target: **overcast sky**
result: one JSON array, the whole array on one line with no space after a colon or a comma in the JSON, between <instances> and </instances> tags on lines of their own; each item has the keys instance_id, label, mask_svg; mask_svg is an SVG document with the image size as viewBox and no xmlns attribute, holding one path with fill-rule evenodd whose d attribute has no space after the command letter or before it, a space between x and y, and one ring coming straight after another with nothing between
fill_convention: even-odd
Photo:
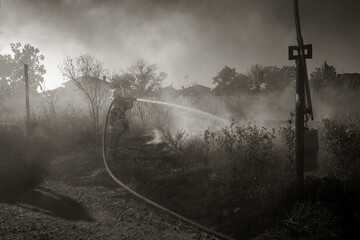
<instances>
[{"instance_id":1,"label":"overcast sky","mask_svg":"<svg viewBox=\"0 0 360 240\"><path fill-rule=\"evenodd\" d=\"M83 53L88 53L102 60L105 66L111 70L128 68L137 58L144 58L147 62L157 64L159 69L168 74L167 84L173 83L176 88L194 82L212 87L212 78L225 66L234 67L240 72L244 72L255 64L279 66L295 64L288 60L287 46L296 44L291 0L165 0L30 0L1 0L0 17L0 54L10 53L10 44L15 42L28 43L38 48L45 57L44 64L47 70L45 77L49 89L58 86L64 81L57 67L66 56L76 57ZM356 0L300 0L300 13L305 43L313 43L313 59L308 61L309 73L322 64L324 60L335 66L338 72L360 72L360 2ZM185 82L185 75L189 75L189 83Z\"/></svg>"}]
</instances>

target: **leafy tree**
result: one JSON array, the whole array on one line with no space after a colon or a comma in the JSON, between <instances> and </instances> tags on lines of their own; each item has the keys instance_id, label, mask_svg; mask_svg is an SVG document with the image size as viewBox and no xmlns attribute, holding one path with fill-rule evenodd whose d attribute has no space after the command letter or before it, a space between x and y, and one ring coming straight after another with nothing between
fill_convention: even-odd
<instances>
[{"instance_id":1,"label":"leafy tree","mask_svg":"<svg viewBox=\"0 0 360 240\"><path fill-rule=\"evenodd\" d=\"M320 67L315 69L313 73L311 73L310 77L310 81L311 85L315 90L319 90L328 86L336 86L336 71L335 67L332 66L327 64L325 60L323 65Z\"/></svg>"},{"instance_id":2,"label":"leafy tree","mask_svg":"<svg viewBox=\"0 0 360 240\"><path fill-rule=\"evenodd\" d=\"M280 91L284 90L295 77L295 66L284 66L281 68L274 66L264 66L256 64L252 66L248 72L249 81L250 89L252 93L268 92Z\"/></svg>"},{"instance_id":3,"label":"leafy tree","mask_svg":"<svg viewBox=\"0 0 360 240\"><path fill-rule=\"evenodd\" d=\"M236 72L235 68L224 67L218 74L218 75L213 78L213 83L217 85L213 90L214 94L219 95L235 95L241 93L255 93L280 91L284 90L295 77L295 66L284 66L280 68L273 66L264 66L256 64L252 66L246 75Z\"/></svg>"},{"instance_id":4,"label":"leafy tree","mask_svg":"<svg viewBox=\"0 0 360 240\"><path fill-rule=\"evenodd\" d=\"M229 84L233 82L236 77L238 73L236 72L235 68L230 68L226 66L218 73L218 75L214 77L213 78L213 84L216 84L216 86L213 90L213 92L217 95L222 95L227 94L229 86Z\"/></svg>"},{"instance_id":5,"label":"leafy tree","mask_svg":"<svg viewBox=\"0 0 360 240\"><path fill-rule=\"evenodd\" d=\"M1 101L1 97L7 96L10 92L10 78L12 70L12 60L10 55L0 55L0 99Z\"/></svg>"},{"instance_id":6,"label":"leafy tree","mask_svg":"<svg viewBox=\"0 0 360 240\"><path fill-rule=\"evenodd\" d=\"M213 91L215 95L234 95L248 90L248 77L243 74L236 72L235 68L231 68L226 66L216 75L218 76L213 77L213 84L216 84L215 88L211 91Z\"/></svg>"},{"instance_id":7,"label":"leafy tree","mask_svg":"<svg viewBox=\"0 0 360 240\"><path fill-rule=\"evenodd\" d=\"M273 68L274 71L275 69L275 73L273 73L272 78L268 78L267 88L266 90L271 92L278 91L283 91L290 83L295 82L296 76L296 70L295 66L284 66L280 68Z\"/></svg>"},{"instance_id":8,"label":"leafy tree","mask_svg":"<svg viewBox=\"0 0 360 240\"><path fill-rule=\"evenodd\" d=\"M167 74L163 72L157 73L157 66L154 64L147 64L144 59L139 59L129 68L120 75L115 75L112 79L111 87L116 88L121 88L124 92L138 97L142 96L146 96L159 90L160 90L163 80L167 78Z\"/></svg>"},{"instance_id":9,"label":"leafy tree","mask_svg":"<svg viewBox=\"0 0 360 240\"><path fill-rule=\"evenodd\" d=\"M231 88L230 92L231 94L244 93L248 93L249 91L249 79L247 75L240 73L239 72L233 82L229 84L229 88Z\"/></svg>"},{"instance_id":10,"label":"leafy tree","mask_svg":"<svg viewBox=\"0 0 360 240\"><path fill-rule=\"evenodd\" d=\"M263 66L256 64L251 67L247 74L249 77L249 86L252 93L258 93L263 89L265 89L266 83L267 72L264 66Z\"/></svg>"},{"instance_id":11,"label":"leafy tree","mask_svg":"<svg viewBox=\"0 0 360 240\"><path fill-rule=\"evenodd\" d=\"M121 91L127 95L131 95L132 94L136 91L135 87L135 83L136 79L134 75L130 73L126 72L124 72L124 73L120 75L116 75L112 77L111 82L111 88L115 89L116 88L121 89Z\"/></svg>"},{"instance_id":12,"label":"leafy tree","mask_svg":"<svg viewBox=\"0 0 360 240\"><path fill-rule=\"evenodd\" d=\"M77 87L84 95L89 107L90 116L93 121L94 130L96 135L99 131L100 111L104 104L109 97L109 89L108 84L101 79L105 71L102 62L94 57L90 55L82 55L73 59L69 57L66 58L60 68L64 77L74 82Z\"/></svg>"},{"instance_id":13,"label":"leafy tree","mask_svg":"<svg viewBox=\"0 0 360 240\"><path fill-rule=\"evenodd\" d=\"M44 60L44 56L40 54L40 50L28 44L27 44L22 47L21 43L13 43L9 45L11 46L12 55L9 54L5 55L0 55L0 83L1 93L5 95L13 95L19 92L23 92L24 80L24 64L28 64L30 82L29 87L31 91L35 92L39 86L43 83L44 79L43 76L46 72L45 68L42 62Z\"/></svg>"}]
</instances>

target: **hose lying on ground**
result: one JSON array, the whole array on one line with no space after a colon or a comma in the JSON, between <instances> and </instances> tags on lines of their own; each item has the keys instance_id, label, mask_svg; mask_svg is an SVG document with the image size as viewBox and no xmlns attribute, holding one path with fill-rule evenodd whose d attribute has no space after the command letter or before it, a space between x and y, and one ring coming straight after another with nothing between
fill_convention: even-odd
<instances>
[{"instance_id":1,"label":"hose lying on ground","mask_svg":"<svg viewBox=\"0 0 360 240\"><path fill-rule=\"evenodd\" d=\"M114 103L113 99L108 109L106 116L103 133L102 142L102 154L105 167L108 173L113 180L119 185L127 191L139 199L143 200L144 201L154 207L157 208L186 223L196 227L201 230L205 232L213 235L221 239L228 240L236 240L233 238L225 235L214 230L199 224L187 218L168 209L163 206L156 203L138 193L130 188L116 177L110 169L108 164L107 161L108 160L105 152L106 150L105 141L106 139L110 113L112 107Z\"/></svg>"}]
</instances>

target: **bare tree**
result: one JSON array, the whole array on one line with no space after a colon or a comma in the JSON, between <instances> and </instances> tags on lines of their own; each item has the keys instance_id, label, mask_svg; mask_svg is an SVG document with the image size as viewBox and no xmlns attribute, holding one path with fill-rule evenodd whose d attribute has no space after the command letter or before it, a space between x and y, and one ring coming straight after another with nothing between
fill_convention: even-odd
<instances>
[{"instance_id":1,"label":"bare tree","mask_svg":"<svg viewBox=\"0 0 360 240\"><path fill-rule=\"evenodd\" d=\"M67 57L64 61L59 67L62 72L63 76L68 79L73 81L77 87L84 95L89 107L90 116L92 120L95 133L96 135L99 131L100 112L104 104L109 97L109 87L105 80L101 80L101 78L105 72L102 62L94 57L90 55L81 55L81 56L74 58Z\"/></svg>"},{"instance_id":2,"label":"bare tree","mask_svg":"<svg viewBox=\"0 0 360 240\"><path fill-rule=\"evenodd\" d=\"M49 106L50 110L51 117L54 127L56 124L56 105L58 100L58 96L57 91L53 90L51 90L45 91L45 83L39 85L40 89L42 93L44 102Z\"/></svg>"}]
</instances>

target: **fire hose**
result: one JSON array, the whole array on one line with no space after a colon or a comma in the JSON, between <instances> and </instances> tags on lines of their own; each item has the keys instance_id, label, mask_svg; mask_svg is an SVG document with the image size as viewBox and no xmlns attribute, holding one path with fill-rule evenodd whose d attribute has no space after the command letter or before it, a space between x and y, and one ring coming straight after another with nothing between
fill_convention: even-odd
<instances>
[{"instance_id":1,"label":"fire hose","mask_svg":"<svg viewBox=\"0 0 360 240\"><path fill-rule=\"evenodd\" d=\"M112 100L106 114L106 117L104 125L102 140L102 154L104 163L106 170L112 179L119 185L128 192L137 198L145 202L154 207L163 211L185 223L189 224L207 233L215 236L221 239L228 240L236 240L233 238L218 232L214 230L197 223L179 214L174 212L163 206L145 197L132 189L125 184L116 177L109 167L108 162L106 151L106 141L107 131L109 123L110 115L111 110L114 104L114 100Z\"/></svg>"}]
</instances>

